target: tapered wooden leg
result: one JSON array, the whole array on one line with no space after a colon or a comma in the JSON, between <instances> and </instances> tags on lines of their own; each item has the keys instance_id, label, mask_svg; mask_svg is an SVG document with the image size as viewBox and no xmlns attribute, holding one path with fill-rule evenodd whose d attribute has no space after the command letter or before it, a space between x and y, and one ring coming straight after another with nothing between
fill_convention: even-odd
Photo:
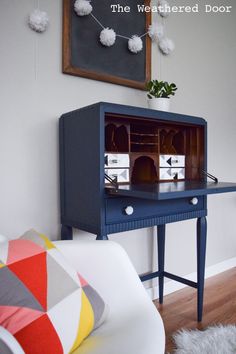
<instances>
[{"instance_id":1,"label":"tapered wooden leg","mask_svg":"<svg viewBox=\"0 0 236 354\"><path fill-rule=\"evenodd\" d=\"M160 225L158 226L157 227L157 235L158 255L158 265L159 277L158 282L159 280L159 303L162 304L163 302L164 281L164 271L165 251L165 225Z\"/></svg>"},{"instance_id":2,"label":"tapered wooden leg","mask_svg":"<svg viewBox=\"0 0 236 354\"><path fill-rule=\"evenodd\" d=\"M72 227L65 225L61 225L61 239L64 240L72 240L73 238L73 231Z\"/></svg>"},{"instance_id":3,"label":"tapered wooden leg","mask_svg":"<svg viewBox=\"0 0 236 354\"><path fill-rule=\"evenodd\" d=\"M202 321L203 305L204 288L205 268L206 245L207 235L207 222L206 217L200 217L202 218L198 218L197 223L197 317L199 322Z\"/></svg>"},{"instance_id":4,"label":"tapered wooden leg","mask_svg":"<svg viewBox=\"0 0 236 354\"><path fill-rule=\"evenodd\" d=\"M96 238L96 240L108 240L108 238L107 234L98 234Z\"/></svg>"}]
</instances>

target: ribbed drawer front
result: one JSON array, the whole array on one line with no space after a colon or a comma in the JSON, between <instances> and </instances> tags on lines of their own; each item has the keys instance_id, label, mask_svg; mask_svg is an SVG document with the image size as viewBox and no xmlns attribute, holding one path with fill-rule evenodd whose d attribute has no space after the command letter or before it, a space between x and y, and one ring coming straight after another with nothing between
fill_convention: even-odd
<instances>
[{"instance_id":1,"label":"ribbed drawer front","mask_svg":"<svg viewBox=\"0 0 236 354\"><path fill-rule=\"evenodd\" d=\"M106 199L106 223L118 222L138 219L156 216L161 216L174 214L195 211L199 210L204 209L204 197L201 196L196 198L184 198L169 200L158 201L142 199L128 197L122 198L117 197Z\"/></svg>"}]
</instances>

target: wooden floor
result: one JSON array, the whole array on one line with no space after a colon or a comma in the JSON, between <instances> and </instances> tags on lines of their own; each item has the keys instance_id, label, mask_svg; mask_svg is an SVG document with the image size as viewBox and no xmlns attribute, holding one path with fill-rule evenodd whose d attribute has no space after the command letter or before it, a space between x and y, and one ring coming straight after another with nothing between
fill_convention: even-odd
<instances>
[{"instance_id":1,"label":"wooden floor","mask_svg":"<svg viewBox=\"0 0 236 354\"><path fill-rule=\"evenodd\" d=\"M158 300L155 300L154 302L160 313L164 322L166 337L166 352L171 352L174 348L171 338L173 333L182 328L193 329L204 329L210 325L219 324L236 324L236 268L232 268L232 269L210 278L206 280L205 285L204 307L203 320L200 324L196 320L196 290L191 288L186 288L164 297L164 305L159 305Z\"/></svg>"}]
</instances>

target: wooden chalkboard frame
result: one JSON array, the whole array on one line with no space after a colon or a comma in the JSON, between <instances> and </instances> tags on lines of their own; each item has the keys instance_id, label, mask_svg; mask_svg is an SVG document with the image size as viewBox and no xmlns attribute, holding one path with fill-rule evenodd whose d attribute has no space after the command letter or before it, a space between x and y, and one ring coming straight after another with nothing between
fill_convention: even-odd
<instances>
[{"instance_id":1,"label":"wooden chalkboard frame","mask_svg":"<svg viewBox=\"0 0 236 354\"><path fill-rule=\"evenodd\" d=\"M71 0L63 0L63 64L63 73L87 78L102 81L109 82L115 84L131 87L138 89L145 90L147 82L151 79L151 41L149 36L145 36L143 40L144 45L146 50L145 63L145 80L142 82L130 79L128 79L114 75L99 73L93 70L89 70L78 67L72 66L71 53L71 15L72 17L71 8ZM151 22L151 13L148 12L143 15L146 16L146 32ZM148 5L150 4L150 0L145 0L145 4ZM127 0L128 5L129 0Z\"/></svg>"}]
</instances>

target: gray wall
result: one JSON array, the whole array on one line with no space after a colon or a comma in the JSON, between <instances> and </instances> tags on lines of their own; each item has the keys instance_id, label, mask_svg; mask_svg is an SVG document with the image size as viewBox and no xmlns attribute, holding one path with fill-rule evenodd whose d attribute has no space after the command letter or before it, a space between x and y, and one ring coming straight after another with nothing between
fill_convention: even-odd
<instances>
[{"instance_id":1,"label":"gray wall","mask_svg":"<svg viewBox=\"0 0 236 354\"><path fill-rule=\"evenodd\" d=\"M65 112L98 101L105 101L142 106L146 107L146 98L144 92L128 88L61 74L61 55L62 5L60 0L40 0L40 7L49 13L51 21L48 31L41 35L29 30L26 23L27 15L34 7L36 1L28 0L0 0L0 132L0 233L15 238L29 228L33 227L47 234L53 239L59 237L58 148L58 117ZM172 111L205 117L209 124L209 171L225 181L236 181L235 145L236 131L236 75L235 70L236 48L235 36L236 30L236 11L234 1L226 1L234 5L232 14L176 14L169 17L166 22L166 32L176 42L176 49L172 56L162 57L154 45L152 67L153 77L173 81L180 87L172 103ZM209 199L209 223L207 264L211 265L236 256L236 229L234 224L236 212L236 194L212 196ZM195 271L195 221L188 221L183 223L167 225L167 270L182 274L187 274ZM138 272L145 272L153 267L156 257L153 249L155 230L147 229L112 236L111 239L118 241L126 248ZM209 4L222 4L222 1L210 0ZM181 1L181 4L196 4L190 1ZM80 237L85 237L84 232L77 232ZM199 1L199 5L203 5L203 1Z\"/></svg>"}]
</instances>

